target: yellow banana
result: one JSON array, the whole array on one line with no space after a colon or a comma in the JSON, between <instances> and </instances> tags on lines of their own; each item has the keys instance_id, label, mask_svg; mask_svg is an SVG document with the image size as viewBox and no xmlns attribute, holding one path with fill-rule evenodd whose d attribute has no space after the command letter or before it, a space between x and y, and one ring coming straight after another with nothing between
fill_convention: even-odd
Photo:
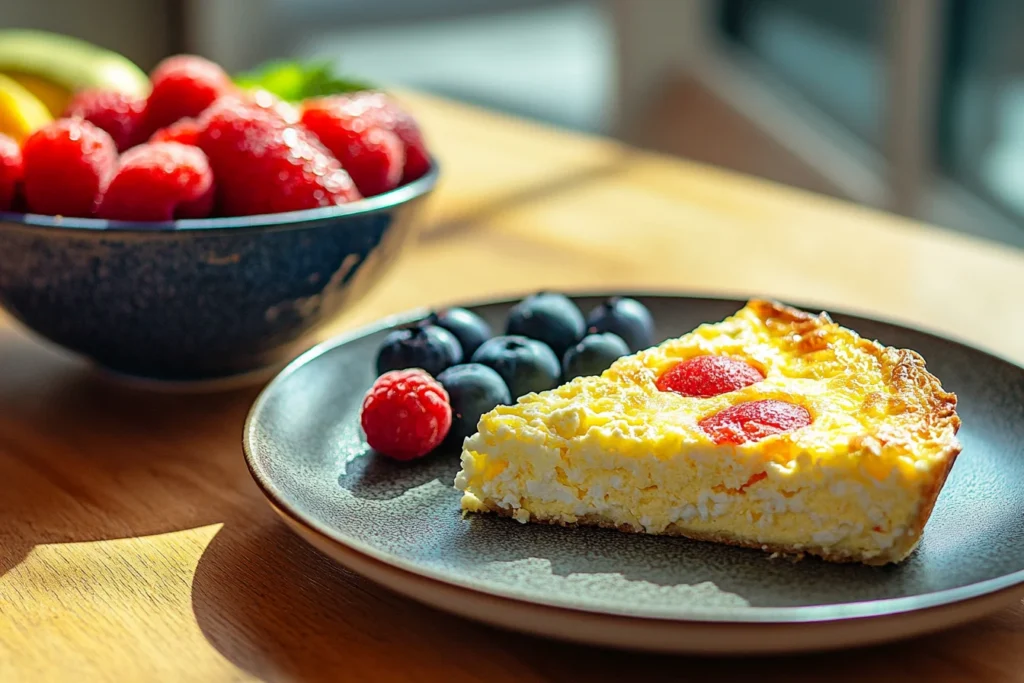
<instances>
[{"instance_id":1,"label":"yellow banana","mask_svg":"<svg viewBox=\"0 0 1024 683\"><path fill-rule=\"evenodd\" d=\"M54 33L25 29L0 29L0 71L34 77L72 92L86 88L101 88L117 90L141 96L147 96L151 86L148 77L138 66L120 54L72 37Z\"/></svg>"},{"instance_id":2,"label":"yellow banana","mask_svg":"<svg viewBox=\"0 0 1024 683\"><path fill-rule=\"evenodd\" d=\"M0 74L0 132L11 137L19 143L36 130L52 121L53 117L43 102L16 81Z\"/></svg>"},{"instance_id":3,"label":"yellow banana","mask_svg":"<svg viewBox=\"0 0 1024 683\"><path fill-rule=\"evenodd\" d=\"M66 109L73 94L71 90L61 85L42 77L15 71L9 72L0 72L15 81L38 98L48 109L55 118L61 116Z\"/></svg>"}]
</instances>

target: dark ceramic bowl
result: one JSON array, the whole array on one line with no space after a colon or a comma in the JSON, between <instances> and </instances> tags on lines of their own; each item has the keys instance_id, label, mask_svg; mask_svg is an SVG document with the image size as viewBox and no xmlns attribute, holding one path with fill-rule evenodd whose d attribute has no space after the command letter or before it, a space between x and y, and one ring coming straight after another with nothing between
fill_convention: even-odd
<instances>
[{"instance_id":1,"label":"dark ceramic bowl","mask_svg":"<svg viewBox=\"0 0 1024 683\"><path fill-rule=\"evenodd\" d=\"M0 305L32 331L116 373L138 378L176 382L225 379L277 367L314 341L314 332L363 295L381 276L410 236L439 174L436 163L428 175L390 192L345 206L273 215L150 223L139 223L0 213Z\"/></svg>"}]
</instances>

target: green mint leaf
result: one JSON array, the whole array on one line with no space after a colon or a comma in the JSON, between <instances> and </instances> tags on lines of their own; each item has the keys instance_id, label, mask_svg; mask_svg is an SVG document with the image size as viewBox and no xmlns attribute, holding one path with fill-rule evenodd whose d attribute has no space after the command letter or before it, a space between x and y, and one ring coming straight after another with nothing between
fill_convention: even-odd
<instances>
[{"instance_id":1,"label":"green mint leaf","mask_svg":"<svg viewBox=\"0 0 1024 683\"><path fill-rule=\"evenodd\" d=\"M237 85L245 89L262 88L287 101L297 102L307 98L357 91L378 89L370 83L352 78L342 77L335 74L333 64L328 61L301 62L285 60L275 60L261 65L253 70L236 75L233 79Z\"/></svg>"}]
</instances>

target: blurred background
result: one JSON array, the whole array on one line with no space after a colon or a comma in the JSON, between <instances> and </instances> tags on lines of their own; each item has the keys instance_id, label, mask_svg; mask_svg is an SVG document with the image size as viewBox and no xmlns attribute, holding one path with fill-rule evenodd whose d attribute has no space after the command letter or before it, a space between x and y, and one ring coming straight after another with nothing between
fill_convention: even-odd
<instances>
[{"instance_id":1,"label":"blurred background","mask_svg":"<svg viewBox=\"0 0 1024 683\"><path fill-rule=\"evenodd\" d=\"M125 53L147 70L166 53L196 51L236 71L275 57L330 57L347 72L380 82L418 89L574 129L617 137L631 143L918 218L1024 248L1024 39L1024 3L1019 0L149 0L0 0L0 24L67 32Z\"/></svg>"}]
</instances>

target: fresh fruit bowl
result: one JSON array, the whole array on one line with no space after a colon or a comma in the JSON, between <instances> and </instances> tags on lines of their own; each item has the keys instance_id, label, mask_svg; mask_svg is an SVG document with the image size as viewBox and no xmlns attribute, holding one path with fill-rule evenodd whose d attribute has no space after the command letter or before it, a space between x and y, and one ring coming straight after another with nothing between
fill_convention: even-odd
<instances>
[{"instance_id":1,"label":"fresh fruit bowl","mask_svg":"<svg viewBox=\"0 0 1024 683\"><path fill-rule=\"evenodd\" d=\"M209 380L250 373L281 364L312 342L315 331L360 298L380 277L412 233L425 199L438 179L436 164L426 176L385 194L343 206L272 215L151 223L140 223L0 213L0 305L34 332L115 372L138 377L171 381Z\"/></svg>"},{"instance_id":2,"label":"fresh fruit bowl","mask_svg":"<svg viewBox=\"0 0 1024 683\"><path fill-rule=\"evenodd\" d=\"M283 362L309 342L314 329L331 320L373 284L407 238L438 173L416 119L386 92L365 83L336 77L331 66L319 63L273 62L251 72L232 76L216 64L197 55L175 55L163 60L147 75L123 56L62 35L11 28L0 32L0 213L0 300L0 304L33 330L111 370L131 376L163 380L194 381L245 375Z\"/></svg>"}]
</instances>

